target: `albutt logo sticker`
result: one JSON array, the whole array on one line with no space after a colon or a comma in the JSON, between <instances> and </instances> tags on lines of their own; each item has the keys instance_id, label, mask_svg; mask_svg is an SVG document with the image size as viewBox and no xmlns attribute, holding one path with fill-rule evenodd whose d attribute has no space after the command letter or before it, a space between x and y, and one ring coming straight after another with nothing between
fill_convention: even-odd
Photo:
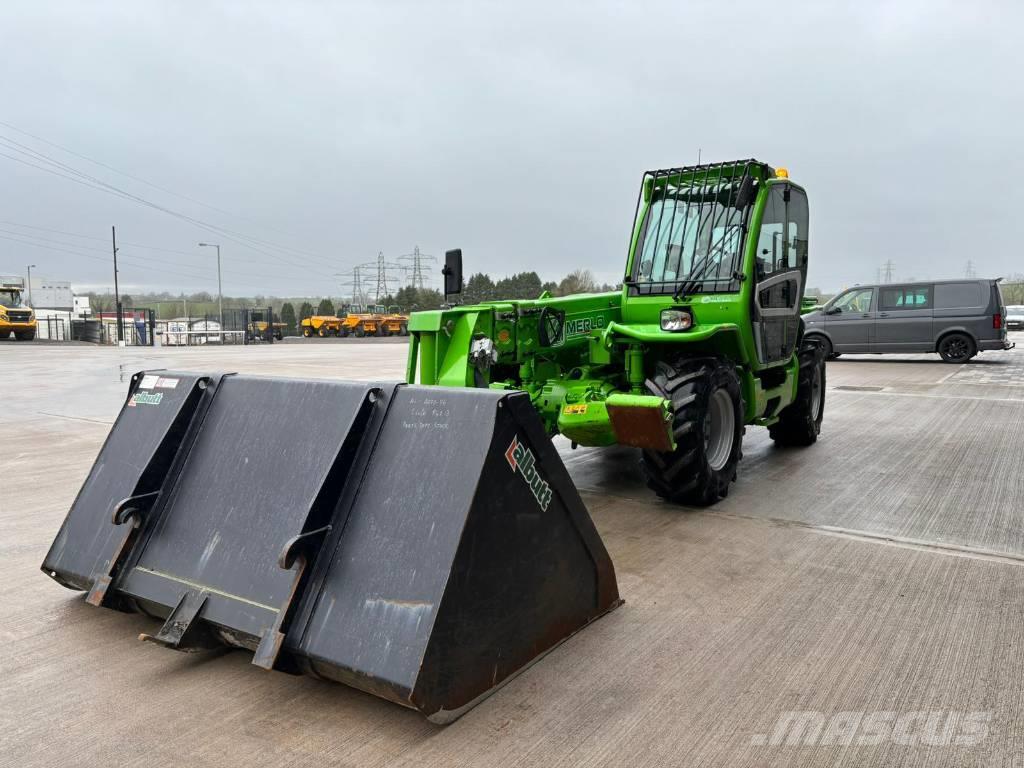
<instances>
[{"instance_id":1,"label":"albutt logo sticker","mask_svg":"<svg viewBox=\"0 0 1024 768\"><path fill-rule=\"evenodd\" d=\"M138 405L157 405L162 401L163 393L136 392L128 402L128 407L134 407Z\"/></svg>"},{"instance_id":2,"label":"albutt logo sticker","mask_svg":"<svg viewBox=\"0 0 1024 768\"><path fill-rule=\"evenodd\" d=\"M514 437L505 454L506 459L514 472L519 471L528 484L542 511L547 511L552 495L552 491L549 485L541 476L536 467L536 460L531 450L525 445L519 442L518 437Z\"/></svg>"}]
</instances>

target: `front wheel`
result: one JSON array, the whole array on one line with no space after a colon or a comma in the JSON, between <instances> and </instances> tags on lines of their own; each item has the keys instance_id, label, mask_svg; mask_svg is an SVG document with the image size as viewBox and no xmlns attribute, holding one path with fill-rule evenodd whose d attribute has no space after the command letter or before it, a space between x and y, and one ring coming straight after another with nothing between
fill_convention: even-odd
<instances>
[{"instance_id":1,"label":"front wheel","mask_svg":"<svg viewBox=\"0 0 1024 768\"><path fill-rule=\"evenodd\" d=\"M307 338L311 337L312 333L311 329L308 327L303 327L302 332L303 336Z\"/></svg>"},{"instance_id":2,"label":"front wheel","mask_svg":"<svg viewBox=\"0 0 1024 768\"><path fill-rule=\"evenodd\" d=\"M403 322L400 326L399 335L404 337L409 335L408 326Z\"/></svg>"},{"instance_id":3,"label":"front wheel","mask_svg":"<svg viewBox=\"0 0 1024 768\"><path fill-rule=\"evenodd\" d=\"M659 363L654 377L646 382L648 392L671 401L673 412L673 433L676 449L668 453L644 450L642 462L648 485L661 497L673 503L707 506L728 495L730 483L735 479L737 465L741 457L744 412L738 374L735 366L726 360L711 357L694 359L684 358L673 365Z\"/></svg>"},{"instance_id":4,"label":"front wheel","mask_svg":"<svg viewBox=\"0 0 1024 768\"><path fill-rule=\"evenodd\" d=\"M826 376L826 348L820 345L817 339L807 339L798 354L799 366L797 391L795 401L781 411L779 420L768 428L770 437L780 446L808 446L816 442L821 428L825 404Z\"/></svg>"},{"instance_id":5,"label":"front wheel","mask_svg":"<svg viewBox=\"0 0 1024 768\"><path fill-rule=\"evenodd\" d=\"M938 345L938 352L943 360L948 363L965 363L976 354L974 343L970 336L963 333L951 333L943 338Z\"/></svg>"}]
</instances>

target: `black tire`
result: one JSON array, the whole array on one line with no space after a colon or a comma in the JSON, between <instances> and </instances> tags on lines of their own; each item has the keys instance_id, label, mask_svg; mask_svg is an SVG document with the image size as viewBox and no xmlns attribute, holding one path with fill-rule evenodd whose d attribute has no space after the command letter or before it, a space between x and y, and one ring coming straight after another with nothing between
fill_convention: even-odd
<instances>
[{"instance_id":1,"label":"black tire","mask_svg":"<svg viewBox=\"0 0 1024 768\"><path fill-rule=\"evenodd\" d=\"M343 338L347 338L349 334L349 331L347 327L342 327L339 331L338 333L339 337Z\"/></svg>"},{"instance_id":2,"label":"black tire","mask_svg":"<svg viewBox=\"0 0 1024 768\"><path fill-rule=\"evenodd\" d=\"M312 336L312 332L311 328L307 326L308 327L303 327L302 332L304 337L308 338Z\"/></svg>"},{"instance_id":3,"label":"black tire","mask_svg":"<svg viewBox=\"0 0 1024 768\"><path fill-rule=\"evenodd\" d=\"M400 326L399 335L404 337L409 335L408 326L403 322Z\"/></svg>"},{"instance_id":4,"label":"black tire","mask_svg":"<svg viewBox=\"0 0 1024 768\"><path fill-rule=\"evenodd\" d=\"M808 446L816 442L821 428L825 405L826 379L826 349L820 345L816 337L804 341L798 354L799 366L797 392L795 401L781 411L779 420L768 428L770 437L780 446Z\"/></svg>"},{"instance_id":5,"label":"black tire","mask_svg":"<svg viewBox=\"0 0 1024 768\"><path fill-rule=\"evenodd\" d=\"M365 330L361 324L354 329L354 335L358 338L362 338L366 335Z\"/></svg>"},{"instance_id":6,"label":"black tire","mask_svg":"<svg viewBox=\"0 0 1024 768\"><path fill-rule=\"evenodd\" d=\"M386 329L382 323L378 323L375 330L375 335L378 337L384 337L388 335Z\"/></svg>"},{"instance_id":7,"label":"black tire","mask_svg":"<svg viewBox=\"0 0 1024 768\"><path fill-rule=\"evenodd\" d=\"M329 332L326 326L321 326L317 331L318 336L322 338L326 338L328 336Z\"/></svg>"},{"instance_id":8,"label":"black tire","mask_svg":"<svg viewBox=\"0 0 1024 768\"><path fill-rule=\"evenodd\" d=\"M642 463L648 486L661 497L673 503L707 506L728 495L730 483L735 479L737 465L741 457L744 410L738 373L731 362L718 358L684 358L671 365L659 361L654 377L645 382L649 393L671 400L673 409L673 432L677 447L669 453L644 450ZM715 420L720 426L713 432ZM732 424L728 424L730 412Z\"/></svg>"},{"instance_id":9,"label":"black tire","mask_svg":"<svg viewBox=\"0 0 1024 768\"><path fill-rule=\"evenodd\" d=\"M819 334L815 334L812 336L808 336L807 339L808 344L812 339L820 345L825 359L835 359L840 357L842 353L837 353L835 352L831 342L827 337Z\"/></svg>"},{"instance_id":10,"label":"black tire","mask_svg":"<svg viewBox=\"0 0 1024 768\"><path fill-rule=\"evenodd\" d=\"M965 363L977 354L975 343L969 335L963 333L955 332L944 336L939 342L937 351L945 362L956 364Z\"/></svg>"}]
</instances>

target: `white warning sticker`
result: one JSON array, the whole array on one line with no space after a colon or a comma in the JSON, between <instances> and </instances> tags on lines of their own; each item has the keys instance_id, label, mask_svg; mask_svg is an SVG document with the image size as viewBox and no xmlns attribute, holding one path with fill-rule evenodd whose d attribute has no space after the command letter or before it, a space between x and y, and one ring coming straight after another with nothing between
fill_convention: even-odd
<instances>
[{"instance_id":1,"label":"white warning sticker","mask_svg":"<svg viewBox=\"0 0 1024 768\"><path fill-rule=\"evenodd\" d=\"M159 377L155 385L158 388L166 388L173 389L178 385L179 379L175 378L169 378Z\"/></svg>"},{"instance_id":2,"label":"white warning sticker","mask_svg":"<svg viewBox=\"0 0 1024 768\"><path fill-rule=\"evenodd\" d=\"M152 389L157 386L160 379L160 377L153 375L145 375L139 385L139 389Z\"/></svg>"}]
</instances>

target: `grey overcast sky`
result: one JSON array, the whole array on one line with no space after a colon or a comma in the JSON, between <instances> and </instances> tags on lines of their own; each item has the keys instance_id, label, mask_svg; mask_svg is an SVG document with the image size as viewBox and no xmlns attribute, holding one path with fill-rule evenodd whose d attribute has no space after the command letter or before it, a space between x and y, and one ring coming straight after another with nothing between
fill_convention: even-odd
<instances>
[{"instance_id":1,"label":"grey overcast sky","mask_svg":"<svg viewBox=\"0 0 1024 768\"><path fill-rule=\"evenodd\" d=\"M1024 114L1022 2L780 2L272 2L7 2L0 14L0 167L0 273L21 273L33 262L37 273L85 289L112 286L108 253L111 224L123 242L121 280L128 289L216 290L213 250L196 248L199 240L223 243L225 294L340 295L338 274L383 252L390 261L418 246L430 255L461 246L468 270L500 275L533 269L549 280L583 266L608 282L620 279L641 171L697 161L753 157L784 167L809 190L811 210L811 284L827 291L874 279L881 264L891 258L897 279L960 277L970 259L980 277L1024 272L1016 227L1022 215L1014 188L1024 172L1020 143ZM165 208L237 234L219 235L166 213L61 177L48 159ZM160 187L154 188L56 148L53 143ZM236 240L263 240L257 251Z\"/></svg>"}]
</instances>

